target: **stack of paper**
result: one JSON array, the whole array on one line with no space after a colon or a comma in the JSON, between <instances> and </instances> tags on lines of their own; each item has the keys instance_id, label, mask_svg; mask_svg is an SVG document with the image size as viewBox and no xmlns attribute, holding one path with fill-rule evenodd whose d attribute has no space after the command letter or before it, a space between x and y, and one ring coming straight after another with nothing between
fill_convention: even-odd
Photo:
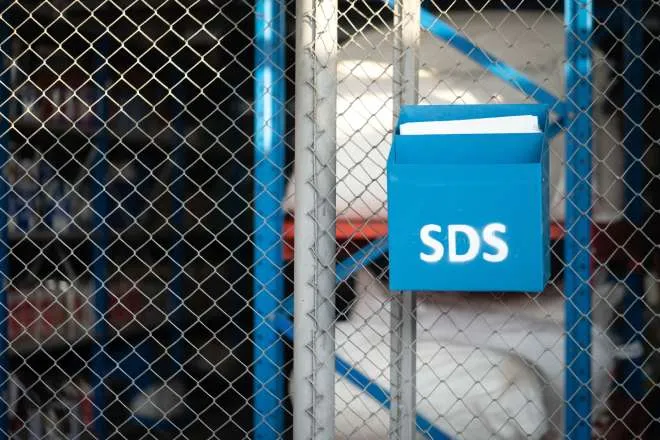
<instances>
[{"instance_id":1,"label":"stack of paper","mask_svg":"<svg viewBox=\"0 0 660 440\"><path fill-rule=\"evenodd\" d=\"M531 115L523 115L519 116L513 116L457 120L411 122L400 124L400 135L432 135L465 134L524 133L540 133L539 123L537 116Z\"/></svg>"}]
</instances>

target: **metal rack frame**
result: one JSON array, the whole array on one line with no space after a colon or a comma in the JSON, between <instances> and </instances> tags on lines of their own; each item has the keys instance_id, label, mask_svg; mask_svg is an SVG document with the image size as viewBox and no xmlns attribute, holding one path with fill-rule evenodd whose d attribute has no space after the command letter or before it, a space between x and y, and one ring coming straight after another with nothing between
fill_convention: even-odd
<instances>
[{"instance_id":1,"label":"metal rack frame","mask_svg":"<svg viewBox=\"0 0 660 440\"><path fill-rule=\"evenodd\" d=\"M567 99L563 101L541 87L512 67L476 46L452 27L422 8L421 13L421 26L437 38L449 44L502 80L540 102L548 104L558 119L549 129L549 135L553 137L563 130L568 131L566 155L568 159L565 235L565 260L570 262L565 273L567 349L566 353L567 377L565 388L566 404L566 434L570 439L586 439L591 437L591 394L589 386L591 378L590 351L591 333L591 264L589 252L591 241L591 188L589 184L592 144L590 110L592 99L590 82L592 30L592 0L565 0L567 75L566 87ZM628 58L634 66L625 73L634 77L628 84L627 95L632 115L627 125L630 135L625 139L630 162L636 169L626 174L629 204L628 214L637 225L641 222L639 194L642 188L639 158L640 153L642 112L639 89L643 83L638 57L630 54L637 54L642 47L640 30L641 6L637 5L627 20L632 31L627 34ZM361 266L387 253L387 239L383 238L366 246L351 257L337 264L337 282L345 281ZM640 274L634 274L627 281L630 293L627 297L626 318L632 324L627 338L638 338L642 325L640 297L643 293ZM347 379L364 391L386 408L390 408L391 399L384 390L376 386L359 372L353 369L341 359L336 358L337 372L347 373ZM626 388L638 398L641 394L641 370L638 358L628 361ZM417 428L433 438L447 437L417 414ZM293 340L289 318L282 316L277 322L281 333ZM382 0L392 9L396 6L396 0Z\"/></svg>"}]
</instances>

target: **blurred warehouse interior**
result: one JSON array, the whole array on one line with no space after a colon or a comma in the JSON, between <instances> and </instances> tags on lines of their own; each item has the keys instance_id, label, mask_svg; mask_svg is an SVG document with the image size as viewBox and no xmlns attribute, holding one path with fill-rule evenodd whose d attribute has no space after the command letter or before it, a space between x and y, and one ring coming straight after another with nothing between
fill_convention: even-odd
<instances>
[{"instance_id":1,"label":"blurred warehouse interior","mask_svg":"<svg viewBox=\"0 0 660 440\"><path fill-rule=\"evenodd\" d=\"M109 406L103 416L118 439L143 435L166 436L171 422L192 413L192 421L181 422L183 434L194 438L242 436L251 427L252 361L253 226L254 114L254 2L238 0L97 0L81 2L28 0L10 2L2 16L12 36L2 48L10 66L1 83L9 97L5 105L8 122L2 141L11 156L4 165L5 178L12 188L8 196L8 335L13 429L18 439L46 431L53 420L78 421L59 428L65 439L87 431L96 419L88 392L100 370L106 378ZM615 398L625 428L645 430L646 439L658 438L660 359L660 294L656 285L660 268L660 160L657 147L660 136L660 5L656 1L644 17L644 105L648 115L644 118L643 221L638 229L623 217L601 229L598 259L616 277L623 277L636 262L651 272L645 311L645 343L653 354L645 369L652 384L645 411L628 412L633 402ZM622 143L626 107L622 79L626 66L622 41L626 31L621 16L611 13L617 1L596 0L596 46L607 75L600 84L601 123L608 143ZM393 16L381 1L341 1L340 6L340 44L345 62L339 99L368 99L374 82L363 83L351 61L365 61L369 46L380 41ZM525 13L540 15L561 28L561 2L551 0L453 1L424 1L425 8L438 15L456 14L466 20L465 29L494 26L499 34L524 25ZM507 90L457 58L436 58L427 44L424 56L433 74L424 81L428 102L489 102L493 90ZM359 132L370 149L340 165L346 178L378 180L355 164L373 160L378 146L386 146L382 124L369 136L368 124L377 122L373 105L362 126L351 116L338 117L338 138L349 144ZM281 172L292 182L294 154L295 0L286 0L286 162ZM539 58L555 64L546 66L525 59L515 46L499 48L518 57L516 67L531 75L561 74L561 59ZM352 280L337 287L338 319L349 322L359 289ZM369 217L378 211L366 202L371 197L384 209L383 201L363 191L353 200L337 200L346 211L363 209ZM108 293L106 329L96 327L100 291ZM376 69L387 67L389 51L386 45L371 53ZM386 280L387 264L383 259L368 267L375 279ZM610 166L610 150L603 150L602 161L613 185L622 179ZM443 81L478 89L457 99ZM287 294L292 292L293 264L288 259L284 268ZM366 73L365 81L385 80L384 87L391 87L391 77ZM94 339L103 333L105 349L98 353ZM556 257L554 277L560 277L563 264ZM553 254L561 256L562 241L553 242ZM281 370L290 375L291 352ZM610 209L619 213L626 203L621 200ZM561 81L548 85L561 94ZM291 191L284 208L291 209ZM508 101L506 91L497 100Z\"/></svg>"}]
</instances>

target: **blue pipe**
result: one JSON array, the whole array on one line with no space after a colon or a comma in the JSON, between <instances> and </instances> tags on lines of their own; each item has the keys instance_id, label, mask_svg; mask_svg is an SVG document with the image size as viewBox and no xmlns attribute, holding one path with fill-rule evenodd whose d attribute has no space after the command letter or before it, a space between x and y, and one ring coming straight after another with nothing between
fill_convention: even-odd
<instances>
[{"instance_id":1,"label":"blue pipe","mask_svg":"<svg viewBox=\"0 0 660 440\"><path fill-rule=\"evenodd\" d=\"M255 120L254 221L254 276L253 280L254 302L254 379L253 383L255 439L279 439L284 431L284 418L285 380L282 370L284 363L284 346L279 334L272 325L272 321L284 298L283 260L281 234L284 218L280 203L284 196L285 122L285 86L284 82L285 32L285 8L282 0L257 0L255 15Z\"/></svg>"},{"instance_id":2,"label":"blue pipe","mask_svg":"<svg viewBox=\"0 0 660 440\"><path fill-rule=\"evenodd\" d=\"M181 370L184 359L184 353L182 344L179 340L183 338L183 323L181 317L183 310L183 287L184 273L183 269L184 259L184 227L183 220L184 208L183 204L185 171L185 126L183 118L183 105L179 103L177 93L173 95L175 115L173 123L175 131L175 139L179 137L183 140L180 145L176 145L171 159L173 161L172 182L170 186L172 206L172 225L177 239L173 246L171 255L172 273L168 288L169 292L168 313L171 326L169 353L174 365L172 373L176 375ZM186 86L180 85L182 90Z\"/></svg>"},{"instance_id":3,"label":"blue pipe","mask_svg":"<svg viewBox=\"0 0 660 440\"><path fill-rule=\"evenodd\" d=\"M335 362L335 367L337 374L346 379L374 399L385 408L389 410L391 403L389 393L384 389L375 383L360 371L353 367L339 356L337 356ZM441 431L423 416L416 414L416 421L417 430L432 440L449 440L450 438Z\"/></svg>"},{"instance_id":4,"label":"blue pipe","mask_svg":"<svg viewBox=\"0 0 660 440\"><path fill-rule=\"evenodd\" d=\"M644 106L641 93L644 82L643 66L640 60L644 47L641 22L642 16L642 0L626 2L627 13L623 13L624 27L626 34L624 61L624 141L626 157L626 171L624 175L626 194L626 217L637 228L641 228L643 221L643 203L641 195L643 187L643 166L641 161L645 144L641 126L644 118ZM632 398L639 402L644 397L642 364L643 358L643 347L641 335L643 330L643 300L644 290L642 273L636 267L626 278L627 291L624 300L624 327L623 331L624 343L636 349L630 353L640 353L636 356L633 356L623 364L623 379L625 389Z\"/></svg>"},{"instance_id":5,"label":"blue pipe","mask_svg":"<svg viewBox=\"0 0 660 440\"><path fill-rule=\"evenodd\" d=\"M546 131L546 135L549 140L552 139L562 132L562 131L564 127L563 125L564 121L562 117L559 121L550 123Z\"/></svg>"},{"instance_id":6,"label":"blue pipe","mask_svg":"<svg viewBox=\"0 0 660 440\"><path fill-rule=\"evenodd\" d=\"M382 238L372 242L358 250L358 251L336 264L336 279L337 283L341 283L347 281L354 273L370 264L388 252L388 242L387 238ZM293 315L293 295L289 295L282 303L280 310L292 317Z\"/></svg>"},{"instance_id":7,"label":"blue pipe","mask_svg":"<svg viewBox=\"0 0 660 440\"><path fill-rule=\"evenodd\" d=\"M493 55L478 47L456 29L446 23L425 9L421 7L421 27L436 37L444 41L481 66L496 76L539 102L549 105L550 109L561 116L565 114L565 103L548 91L515 69ZM390 8L394 8L395 0L386 0Z\"/></svg>"},{"instance_id":8,"label":"blue pipe","mask_svg":"<svg viewBox=\"0 0 660 440\"><path fill-rule=\"evenodd\" d=\"M565 240L564 259L567 263L565 274L565 322L566 336L565 429L566 438L585 440L591 438L591 419L592 395L590 390L591 376L591 360L590 353L592 328L590 319L591 299L590 279L591 267L589 244L591 240L590 219L591 193L590 179L591 169L591 147L592 131L590 110L592 101L591 78L592 59L589 47L592 29L592 0L565 0L565 20L568 31L566 35L566 63L567 121L568 133L566 137L566 214L565 223L567 231Z\"/></svg>"},{"instance_id":9,"label":"blue pipe","mask_svg":"<svg viewBox=\"0 0 660 440\"><path fill-rule=\"evenodd\" d=\"M375 383L359 370L350 365L351 364L339 356L336 356L335 365L335 369L338 374L349 381L359 389L364 392L385 408L389 410L391 402L388 391ZM418 414L416 417L417 430L425 435L432 440L449 440L450 438L424 417ZM273 324L277 331L290 341L294 341L293 324L285 315L279 313L274 317Z\"/></svg>"},{"instance_id":10,"label":"blue pipe","mask_svg":"<svg viewBox=\"0 0 660 440\"><path fill-rule=\"evenodd\" d=\"M336 271L336 279L338 283L346 281L357 271L378 259L380 257L388 252L388 238L382 238L372 242L337 264Z\"/></svg>"},{"instance_id":11,"label":"blue pipe","mask_svg":"<svg viewBox=\"0 0 660 440\"><path fill-rule=\"evenodd\" d=\"M8 330L9 315L6 286L9 282L9 259L10 249L8 233L8 200L11 196L9 185L5 178L5 173L0 173L0 213L1 217L0 224L0 395L5 396L9 379L8 368L9 337ZM10 71L7 64L3 62L2 73L0 81L0 102L2 106L0 113L0 164L6 164L9 158L9 127L9 109ZM4 61L4 57L11 59L10 30L5 18L0 23L0 60ZM9 438L8 407L6 400L0 397L0 434L4 438ZM2 11L6 9L8 2L2 1Z\"/></svg>"},{"instance_id":12,"label":"blue pipe","mask_svg":"<svg viewBox=\"0 0 660 440\"><path fill-rule=\"evenodd\" d=\"M96 318L93 349L91 362L93 399L95 420L95 433L98 439L108 438L107 422L104 417L106 407L108 403L108 392L105 386L105 380L112 368L111 363L111 357L107 355L105 346L109 341L109 328L107 320L107 314L109 306L109 293L106 286L107 276L107 257L106 252L109 242L109 230L106 222L109 212L109 201L105 185L108 169L106 154L109 148L109 140L106 126L101 126L99 132L94 136L92 147L97 149L97 161L93 164L92 173L92 192L93 198L92 203L94 216L92 273L94 277L94 305ZM100 56L99 63L100 67L94 76L94 80L99 88L99 94L96 113L104 124L108 118L108 108L105 88L108 82L108 69L105 65L106 61L103 56L108 53L107 46L107 36L103 36L100 40L99 49Z\"/></svg>"}]
</instances>

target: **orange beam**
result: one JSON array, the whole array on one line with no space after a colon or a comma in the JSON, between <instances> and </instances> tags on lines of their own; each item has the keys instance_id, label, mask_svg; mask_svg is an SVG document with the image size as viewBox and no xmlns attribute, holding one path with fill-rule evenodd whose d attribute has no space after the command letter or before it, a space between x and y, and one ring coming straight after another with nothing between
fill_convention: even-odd
<instances>
[{"instance_id":1,"label":"orange beam","mask_svg":"<svg viewBox=\"0 0 660 440\"><path fill-rule=\"evenodd\" d=\"M337 219L336 224L336 238L339 243L348 241L357 242L369 241L381 238L387 235L387 222L383 220L370 220L366 221ZM285 241L284 250L284 257L288 260L293 257L294 225L293 218L286 218L284 225L284 232L283 236ZM550 235L552 240L557 240L563 237L564 232L561 226L557 224L552 224Z\"/></svg>"}]
</instances>

